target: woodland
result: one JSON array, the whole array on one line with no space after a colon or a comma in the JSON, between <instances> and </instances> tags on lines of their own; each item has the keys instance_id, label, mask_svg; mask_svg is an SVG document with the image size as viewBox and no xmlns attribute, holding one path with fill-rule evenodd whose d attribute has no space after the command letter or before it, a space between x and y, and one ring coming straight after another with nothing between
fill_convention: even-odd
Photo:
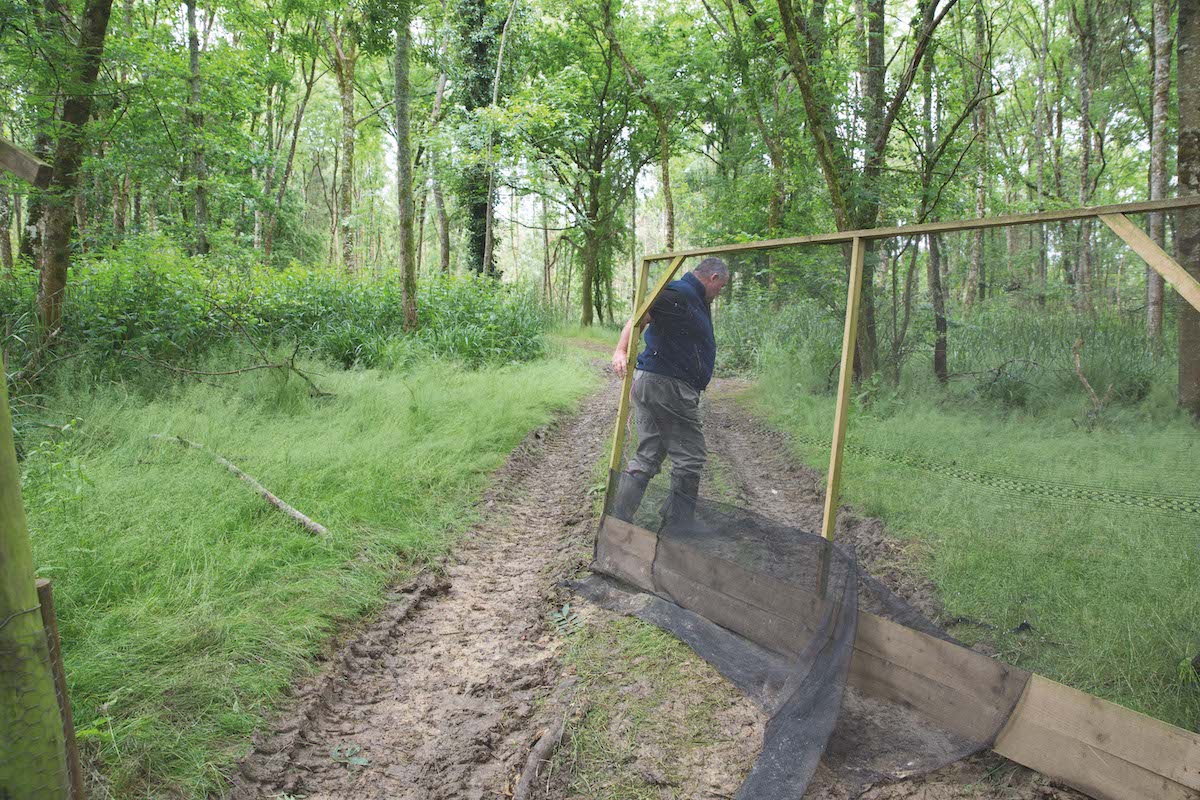
<instances>
[{"instance_id":1,"label":"woodland","mask_svg":"<svg viewBox=\"0 0 1200 800\"><path fill-rule=\"evenodd\" d=\"M65 661L94 796L201 797L222 787L250 735L340 629L377 609L389 586L450 553L493 472L526 434L593 393L599 378L579 347L609 348L630 312L640 260L648 254L792 236L1182 197L1200 192L1200 0L250 0L0 0L0 331L16 456L38 574L55 580ZM907 541L906 560L935 583L962 640L985 640L1000 657L1185 728L1200 725L1200 603L1194 465L1200 453L1200 315L1097 219L889 239L866 253L844 498ZM714 304L720 377L745 382L745 406L791 436L796 458L824 470L845 311L849 249L826 245L729 255L732 284ZM247 469L336 533L321 545L272 516L220 469L197 479L194 456L151 440L174 434L248 461ZM1130 216L1200 280L1200 208Z\"/></svg>"}]
</instances>

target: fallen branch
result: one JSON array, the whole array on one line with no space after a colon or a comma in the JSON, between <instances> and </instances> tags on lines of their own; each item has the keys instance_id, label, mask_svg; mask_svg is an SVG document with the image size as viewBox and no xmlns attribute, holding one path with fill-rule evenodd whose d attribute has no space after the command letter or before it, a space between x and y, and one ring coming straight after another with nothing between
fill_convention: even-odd
<instances>
[{"instance_id":1,"label":"fallen branch","mask_svg":"<svg viewBox=\"0 0 1200 800\"><path fill-rule=\"evenodd\" d=\"M1083 338L1077 338L1072 351L1076 374L1084 387L1093 406L1093 410L1089 414L1089 418L1094 419L1100 415L1109 401L1113 391L1114 385L1110 383L1102 400L1100 399L1083 373L1081 365L1081 349L1083 345Z\"/></svg>"},{"instance_id":2,"label":"fallen branch","mask_svg":"<svg viewBox=\"0 0 1200 800\"><path fill-rule=\"evenodd\" d=\"M295 359L299 350L299 345L287 360L277 363L268 362L230 370L218 371L197 370L181 367L162 361L158 361L133 353L125 353L129 357L158 368L164 369L179 375L192 378L200 382L220 388L229 388L220 383L204 380L205 377L224 377L243 374L263 370L275 370L294 373L310 386L310 397L331 397L335 395L319 388L308 375L295 365Z\"/></svg>"},{"instance_id":3,"label":"fallen branch","mask_svg":"<svg viewBox=\"0 0 1200 800\"><path fill-rule=\"evenodd\" d=\"M545 731L535 744L529 755L519 781L512 795L512 800L529 800L535 783L544 764L549 762L555 749L563 736L568 714L564 714L553 727Z\"/></svg>"},{"instance_id":4,"label":"fallen branch","mask_svg":"<svg viewBox=\"0 0 1200 800\"><path fill-rule=\"evenodd\" d=\"M570 677L560 683L553 694L557 697L562 712L555 723L541 734L531 750L510 800L529 800L532 796L535 784L544 765L549 762L563 738L568 720L578 709L572 709L571 697L578 678Z\"/></svg>"},{"instance_id":5,"label":"fallen branch","mask_svg":"<svg viewBox=\"0 0 1200 800\"><path fill-rule=\"evenodd\" d=\"M271 505L286 514L313 534L324 535L328 533L327 529L283 501L227 459L209 450L200 444L177 437L160 434L150 435L151 439L177 442L182 446L207 452L230 472L248 484Z\"/></svg>"}]
</instances>

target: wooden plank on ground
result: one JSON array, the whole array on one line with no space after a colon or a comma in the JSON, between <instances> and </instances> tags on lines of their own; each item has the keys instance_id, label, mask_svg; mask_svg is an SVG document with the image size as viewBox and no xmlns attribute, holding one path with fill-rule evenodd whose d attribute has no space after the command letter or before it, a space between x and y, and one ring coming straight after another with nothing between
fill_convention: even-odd
<instances>
[{"instance_id":1,"label":"wooden plank on ground","mask_svg":"<svg viewBox=\"0 0 1200 800\"><path fill-rule=\"evenodd\" d=\"M1182 297L1195 309L1200 312L1200 283L1169 255L1140 228L1132 222L1123 214L1100 215L1100 219L1122 239L1152 268L1177 290Z\"/></svg>"},{"instance_id":2,"label":"wooden plank on ground","mask_svg":"<svg viewBox=\"0 0 1200 800\"><path fill-rule=\"evenodd\" d=\"M52 166L17 146L4 138L0 138L0 168L10 172L28 183L43 189L48 185L52 175Z\"/></svg>"},{"instance_id":3,"label":"wooden plank on ground","mask_svg":"<svg viewBox=\"0 0 1200 800\"><path fill-rule=\"evenodd\" d=\"M860 610L850 682L867 693L905 704L960 734L984 739L1004 719L1022 682L1026 687L992 749L998 753L1101 800L1200 800L1200 736L1044 678L1010 666L986 656ZM727 569L703 570L695 567L696 553L685 559L673 558L670 570L650 570L659 547L656 534L609 517L597 535L619 550L628 570L630 561L641 561L639 588L667 593L691 610L772 649L795 650L788 637L802 637L804 627L794 617L812 598L773 598L778 585L769 579L745 586L724 579L719 591L705 584L705 575L728 578ZM688 546L671 542L671 548Z\"/></svg>"},{"instance_id":4,"label":"wooden plank on ground","mask_svg":"<svg viewBox=\"0 0 1200 800\"><path fill-rule=\"evenodd\" d=\"M600 571L613 576L647 592L655 593L655 588L651 571L658 540L653 533L607 515L602 520L597 536L594 567Z\"/></svg>"},{"instance_id":5,"label":"wooden plank on ground","mask_svg":"<svg viewBox=\"0 0 1200 800\"><path fill-rule=\"evenodd\" d=\"M917 631L867 612L860 612L850 682L877 696L912 707L955 733L980 741L988 741L1003 724L1018 701L1030 674L974 651Z\"/></svg>"},{"instance_id":6,"label":"wooden plank on ground","mask_svg":"<svg viewBox=\"0 0 1200 800\"><path fill-rule=\"evenodd\" d=\"M1102 800L1180 799L1197 800L1200 796L1200 735L1194 734L1035 674L1011 719L993 747L996 752Z\"/></svg>"}]
</instances>

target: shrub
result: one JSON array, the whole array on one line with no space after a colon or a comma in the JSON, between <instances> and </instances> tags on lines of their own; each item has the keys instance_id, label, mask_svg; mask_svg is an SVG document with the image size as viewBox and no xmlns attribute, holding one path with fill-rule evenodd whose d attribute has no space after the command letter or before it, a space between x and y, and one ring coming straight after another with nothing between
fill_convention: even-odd
<instances>
[{"instance_id":1,"label":"shrub","mask_svg":"<svg viewBox=\"0 0 1200 800\"><path fill-rule=\"evenodd\" d=\"M73 270L65 303L59 349L96 376L124 377L143 361L196 362L219 345L252 339L263 348L299 346L307 353L345 367L406 366L417 352L452 358L471 366L532 360L543 354L542 335L550 320L535 293L480 277L433 277L421 282L418 290L419 330L412 335L403 332L400 277L392 274L377 280L358 280L328 269L307 269L296 265L279 271L251 264L242 259L189 259L164 240L146 237L133 241L116 251L79 260ZM4 346L13 365L27 363L35 340L36 274L25 268L13 280L0 283L0 309L6 332Z\"/></svg>"}]
</instances>

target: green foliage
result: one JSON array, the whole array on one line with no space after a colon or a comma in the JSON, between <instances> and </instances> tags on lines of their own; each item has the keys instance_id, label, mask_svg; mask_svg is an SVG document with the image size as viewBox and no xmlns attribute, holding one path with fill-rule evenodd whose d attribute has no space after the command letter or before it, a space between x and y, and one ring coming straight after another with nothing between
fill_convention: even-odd
<instances>
[{"instance_id":1,"label":"green foliage","mask_svg":"<svg viewBox=\"0 0 1200 800\"><path fill-rule=\"evenodd\" d=\"M587 389L595 377L577 358L473 370L431 362L405 372L331 370L321 380L334 399L312 400L294 378L282 392L275 378L257 373L239 377L229 392L198 384L152 400L139 399L115 385L42 399L57 414L69 407L84 421L65 435L48 435L27 447L23 488L39 572L54 581L72 699L86 759L100 769L104 786L96 796L131 798L203 797L218 788L254 731L297 678L312 671L333 630L379 606L391 581L444 555L467 524L488 475L526 434ZM230 458L278 495L330 529L319 539L274 510L205 454L148 439L156 432L183 436ZM350 767L359 754L342 751L334 759Z\"/></svg>"},{"instance_id":2,"label":"green foliage","mask_svg":"<svg viewBox=\"0 0 1200 800\"><path fill-rule=\"evenodd\" d=\"M237 343L248 347L247 336L263 348L299 346L305 353L346 367L406 364L419 351L476 366L531 360L543 354L542 334L550 319L533 292L483 279L433 276L419 287L419 331L403 335L399 274L368 282L350 279L334 271L294 267L278 271L231 259L188 259L163 240L140 240L111 254L79 264L69 289L58 351L77 356L75 370L100 378L125 376L148 360L187 364L197 362L217 347ZM9 335L7 345L13 367L26 363L36 339L33 327L36 278L26 270L14 281L0 282L0 306Z\"/></svg>"},{"instance_id":3,"label":"green foliage","mask_svg":"<svg viewBox=\"0 0 1200 800\"><path fill-rule=\"evenodd\" d=\"M762 291L744 291L736 301L723 304L719 310L716 330L718 341L718 369L739 372L760 370L784 357L799 369L805 386L820 392L836 382L836 367L840 361L841 318L812 300L783 303Z\"/></svg>"},{"instance_id":4,"label":"green foliage","mask_svg":"<svg viewBox=\"0 0 1200 800\"><path fill-rule=\"evenodd\" d=\"M1132 406L1151 399L1154 385L1170 381L1174 372L1173 347L1160 354L1146 337L1140 320L1111 313L1081 314L1064 307L1031 308L1005 299L980 305L969 316L952 319L947 339L948 368L952 381L948 398L977 399L995 407L1048 409L1067 399L1082 400L1085 396L1071 355L1076 341L1082 340L1081 361L1083 372L1101 397L1112 387L1111 401ZM843 316L809 299L785 302L759 290L744 290L735 301L722 305L717 326L719 367L735 371L758 371L783 365L805 391L829 392L835 384L843 330ZM926 305L915 309L908 336L918 339L915 351L905 358L896 385L899 389L932 388L931 354L933 343L932 310ZM881 350L888 351L892 331L881 325Z\"/></svg>"}]
</instances>

